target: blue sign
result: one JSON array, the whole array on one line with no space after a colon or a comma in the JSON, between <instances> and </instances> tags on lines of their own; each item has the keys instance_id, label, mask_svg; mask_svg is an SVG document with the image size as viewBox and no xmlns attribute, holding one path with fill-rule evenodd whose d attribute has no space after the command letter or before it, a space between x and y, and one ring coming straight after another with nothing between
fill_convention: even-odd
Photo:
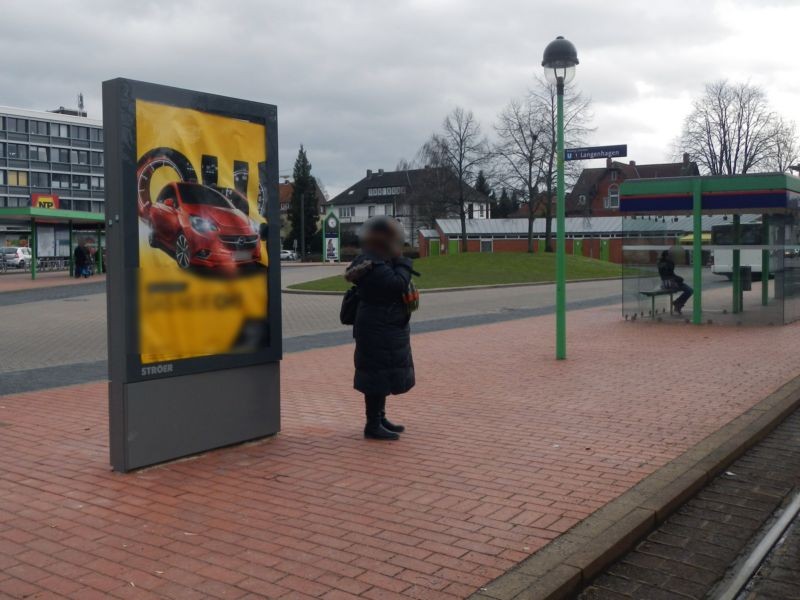
<instances>
[{"instance_id":1,"label":"blue sign","mask_svg":"<svg viewBox=\"0 0 800 600\"><path fill-rule=\"evenodd\" d=\"M623 157L627 156L627 145L611 145L609 146L603 146L568 149L565 150L565 161L582 160Z\"/></svg>"}]
</instances>

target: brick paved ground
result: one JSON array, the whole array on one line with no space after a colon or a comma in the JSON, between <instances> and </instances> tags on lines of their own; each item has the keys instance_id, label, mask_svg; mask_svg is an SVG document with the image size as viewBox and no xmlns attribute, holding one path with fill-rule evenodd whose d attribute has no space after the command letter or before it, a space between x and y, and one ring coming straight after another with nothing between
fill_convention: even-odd
<instances>
[{"instance_id":1,"label":"brick paved ground","mask_svg":"<svg viewBox=\"0 0 800 600\"><path fill-rule=\"evenodd\" d=\"M681 600L705 598L749 550L773 514L795 487L800 486L800 412L796 412L763 441L749 451L651 534L630 553L610 568L582 593L581 600ZM769 568L765 568L749 599L774 598L785 600L800 598L800 530L796 536L775 553Z\"/></svg>"},{"instance_id":2,"label":"brick paved ground","mask_svg":"<svg viewBox=\"0 0 800 600\"><path fill-rule=\"evenodd\" d=\"M80 285L105 280L105 274L100 274L87 278L78 279L70 276L64 271L46 272L38 273L36 279L32 280L29 272L21 273L8 273L0 274L0 293L7 292L34 289L39 289L56 286L69 285Z\"/></svg>"},{"instance_id":3,"label":"brick paved ground","mask_svg":"<svg viewBox=\"0 0 800 600\"><path fill-rule=\"evenodd\" d=\"M127 475L108 472L105 383L0 397L0 598L40 593L40 597L105 598L323 598L327 599L464 598L749 407L800 371L795 353L776 349L798 347L800 327L759 329L691 327L620 323L618 306L570 314L570 360L554 362L552 316L421 335L413 338L420 385L405 397L389 401L390 414L410 428L399 443L365 442L360 436L362 406L351 387L351 348L334 347L289 355L283 363L283 432L274 438Z\"/></svg>"}]
</instances>

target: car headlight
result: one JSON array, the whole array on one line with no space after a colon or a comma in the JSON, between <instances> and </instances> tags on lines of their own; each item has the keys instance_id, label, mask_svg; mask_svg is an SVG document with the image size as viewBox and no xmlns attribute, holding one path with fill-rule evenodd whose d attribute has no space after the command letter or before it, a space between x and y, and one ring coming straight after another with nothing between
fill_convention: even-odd
<instances>
[{"instance_id":1,"label":"car headlight","mask_svg":"<svg viewBox=\"0 0 800 600\"><path fill-rule=\"evenodd\" d=\"M254 234L259 234L260 230L260 227L258 223L252 220L250 220L250 222L251 228Z\"/></svg>"},{"instance_id":2,"label":"car headlight","mask_svg":"<svg viewBox=\"0 0 800 600\"><path fill-rule=\"evenodd\" d=\"M196 216L190 216L190 221L192 228L201 233L205 233L218 230L218 228L214 222L208 219L202 217Z\"/></svg>"}]
</instances>

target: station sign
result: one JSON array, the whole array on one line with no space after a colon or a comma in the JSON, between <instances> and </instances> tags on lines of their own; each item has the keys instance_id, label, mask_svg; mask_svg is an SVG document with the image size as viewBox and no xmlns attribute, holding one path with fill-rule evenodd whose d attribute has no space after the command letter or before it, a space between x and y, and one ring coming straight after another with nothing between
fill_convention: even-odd
<instances>
[{"instance_id":1,"label":"station sign","mask_svg":"<svg viewBox=\"0 0 800 600\"><path fill-rule=\"evenodd\" d=\"M627 144L621 145L614 145L566 149L564 161L587 160L605 158L614 158L627 156Z\"/></svg>"}]
</instances>

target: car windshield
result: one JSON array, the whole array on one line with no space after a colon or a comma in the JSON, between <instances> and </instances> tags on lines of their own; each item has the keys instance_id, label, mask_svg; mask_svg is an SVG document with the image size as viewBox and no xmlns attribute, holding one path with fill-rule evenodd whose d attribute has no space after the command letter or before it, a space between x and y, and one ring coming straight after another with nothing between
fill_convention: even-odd
<instances>
[{"instance_id":1,"label":"car windshield","mask_svg":"<svg viewBox=\"0 0 800 600\"><path fill-rule=\"evenodd\" d=\"M220 208L233 209L233 205L223 196L217 192L207 187L198 185L180 185L181 198L183 202L187 204L204 205L216 207Z\"/></svg>"}]
</instances>

